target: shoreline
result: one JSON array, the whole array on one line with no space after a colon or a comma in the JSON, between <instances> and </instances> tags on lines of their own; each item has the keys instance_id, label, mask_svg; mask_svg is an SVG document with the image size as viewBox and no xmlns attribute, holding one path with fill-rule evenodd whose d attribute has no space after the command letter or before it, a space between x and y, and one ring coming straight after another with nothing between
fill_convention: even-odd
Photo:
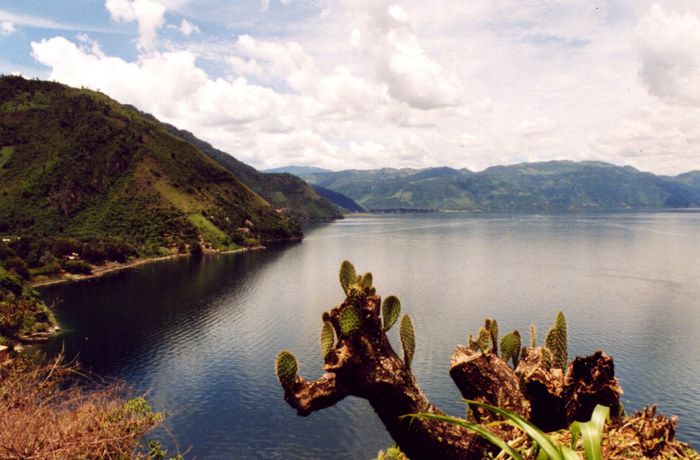
<instances>
[{"instance_id":1,"label":"shoreline","mask_svg":"<svg viewBox=\"0 0 700 460\"><path fill-rule=\"evenodd\" d=\"M93 266L93 270L91 274L84 275L76 274L65 274L60 277L37 281L29 281L28 285L32 288L47 286L62 283L85 280L100 277L107 274L130 268L136 267L150 263L183 257L188 257L194 255L190 253L184 253L182 254L174 254L153 258L145 258L135 259L127 263L109 262L103 265ZM265 246L258 246L250 248L240 248L226 251L212 250L204 250L200 255L224 254L261 249Z\"/></svg>"}]
</instances>

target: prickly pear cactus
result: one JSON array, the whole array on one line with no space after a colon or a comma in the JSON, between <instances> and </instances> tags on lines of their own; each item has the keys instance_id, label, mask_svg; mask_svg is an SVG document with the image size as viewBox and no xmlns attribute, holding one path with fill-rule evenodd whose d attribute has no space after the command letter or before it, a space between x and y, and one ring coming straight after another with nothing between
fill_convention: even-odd
<instances>
[{"instance_id":1,"label":"prickly pear cactus","mask_svg":"<svg viewBox=\"0 0 700 460\"><path fill-rule=\"evenodd\" d=\"M353 285L356 285L357 277L355 267L348 261L346 260L342 262L339 273L339 277L341 285L346 295L350 295Z\"/></svg>"},{"instance_id":2,"label":"prickly pear cactus","mask_svg":"<svg viewBox=\"0 0 700 460\"><path fill-rule=\"evenodd\" d=\"M415 338L414 329L410 317L406 314L404 314L401 319L400 324L399 333L404 354L404 361L407 367L410 369L415 350Z\"/></svg>"},{"instance_id":3,"label":"prickly pear cactus","mask_svg":"<svg viewBox=\"0 0 700 460\"><path fill-rule=\"evenodd\" d=\"M553 355L552 366L556 368L566 369L568 361L567 340L567 331L565 318L562 312L558 312L555 324L549 331L546 337L545 346L551 350Z\"/></svg>"},{"instance_id":4,"label":"prickly pear cactus","mask_svg":"<svg viewBox=\"0 0 700 460\"><path fill-rule=\"evenodd\" d=\"M368 289L372 287L373 279L372 273L370 272L366 272L363 276L360 283L362 288L368 288Z\"/></svg>"},{"instance_id":5,"label":"prickly pear cactus","mask_svg":"<svg viewBox=\"0 0 700 460\"><path fill-rule=\"evenodd\" d=\"M521 346L521 339L519 331L515 330L503 336L500 343L502 358L505 362L512 358L513 365L514 369L518 364Z\"/></svg>"},{"instance_id":6,"label":"prickly pear cactus","mask_svg":"<svg viewBox=\"0 0 700 460\"><path fill-rule=\"evenodd\" d=\"M334 341L335 337L334 330L332 325L329 321L325 321L322 328L320 341L322 350L322 354L324 361L333 348Z\"/></svg>"},{"instance_id":7,"label":"prickly pear cactus","mask_svg":"<svg viewBox=\"0 0 700 460\"><path fill-rule=\"evenodd\" d=\"M482 327L479 331L477 341L479 348L485 356L489 352L489 348L492 341L490 332L486 328Z\"/></svg>"},{"instance_id":8,"label":"prickly pear cactus","mask_svg":"<svg viewBox=\"0 0 700 460\"><path fill-rule=\"evenodd\" d=\"M535 348L536 346L536 328L534 324L533 323L530 327L530 333L531 339L530 344L530 348Z\"/></svg>"},{"instance_id":9,"label":"prickly pear cactus","mask_svg":"<svg viewBox=\"0 0 700 460\"><path fill-rule=\"evenodd\" d=\"M473 337L470 333L468 340L470 350L471 349L476 351L479 350L479 342L473 339Z\"/></svg>"},{"instance_id":10,"label":"prickly pear cactus","mask_svg":"<svg viewBox=\"0 0 700 460\"><path fill-rule=\"evenodd\" d=\"M286 350L281 352L280 352L276 360L276 374L282 386L285 390L291 387L295 382L298 369L296 358L291 352Z\"/></svg>"},{"instance_id":11,"label":"prickly pear cactus","mask_svg":"<svg viewBox=\"0 0 700 460\"><path fill-rule=\"evenodd\" d=\"M382 304L381 310L382 310L383 329L385 332L389 330L399 318L401 309L401 305L399 299L395 296L392 295L385 298Z\"/></svg>"},{"instance_id":12,"label":"prickly pear cactus","mask_svg":"<svg viewBox=\"0 0 700 460\"><path fill-rule=\"evenodd\" d=\"M489 326L487 330L489 331L491 335L492 347L495 354L498 355L498 327L497 322L495 319L491 319Z\"/></svg>"},{"instance_id":13,"label":"prickly pear cactus","mask_svg":"<svg viewBox=\"0 0 700 460\"><path fill-rule=\"evenodd\" d=\"M357 309L352 305L345 306L340 315L339 320L341 331L343 335L349 335L356 331L360 328L361 324L361 318L359 313Z\"/></svg>"},{"instance_id":14,"label":"prickly pear cactus","mask_svg":"<svg viewBox=\"0 0 700 460\"><path fill-rule=\"evenodd\" d=\"M549 371L551 369L552 365L552 354L548 348L546 347L542 347L541 350L541 363L544 368Z\"/></svg>"}]
</instances>

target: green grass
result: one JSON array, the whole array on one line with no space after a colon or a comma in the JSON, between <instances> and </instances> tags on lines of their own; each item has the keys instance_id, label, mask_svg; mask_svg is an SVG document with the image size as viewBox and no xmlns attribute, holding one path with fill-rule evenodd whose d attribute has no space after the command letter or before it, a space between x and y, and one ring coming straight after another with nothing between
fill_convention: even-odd
<instances>
[{"instance_id":1,"label":"green grass","mask_svg":"<svg viewBox=\"0 0 700 460\"><path fill-rule=\"evenodd\" d=\"M205 241L210 242L215 249L224 250L233 250L241 247L232 242L230 237L215 225L199 213L192 213L187 216L188 221L194 225L198 229Z\"/></svg>"}]
</instances>

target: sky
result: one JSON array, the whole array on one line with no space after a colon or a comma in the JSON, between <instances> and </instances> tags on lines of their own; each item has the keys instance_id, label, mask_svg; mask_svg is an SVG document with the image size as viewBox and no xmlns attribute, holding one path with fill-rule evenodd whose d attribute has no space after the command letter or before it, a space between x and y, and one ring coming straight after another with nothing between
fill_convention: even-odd
<instances>
[{"instance_id":1,"label":"sky","mask_svg":"<svg viewBox=\"0 0 700 460\"><path fill-rule=\"evenodd\" d=\"M122 103L131 104L206 141L260 170L290 165L345 169L452 167L479 171L494 165L553 160L602 161L668 176L700 169L700 3L696 0L471 0L465 1L303 0L0 0L0 73L50 80L100 91Z\"/></svg>"}]
</instances>

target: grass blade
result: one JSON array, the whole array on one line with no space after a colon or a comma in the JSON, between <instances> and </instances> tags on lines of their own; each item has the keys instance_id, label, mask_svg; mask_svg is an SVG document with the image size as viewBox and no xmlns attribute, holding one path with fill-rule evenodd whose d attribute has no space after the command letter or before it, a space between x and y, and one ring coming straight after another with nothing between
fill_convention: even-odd
<instances>
[{"instance_id":1,"label":"grass blade","mask_svg":"<svg viewBox=\"0 0 700 460\"><path fill-rule=\"evenodd\" d=\"M445 422L471 430L498 447L507 453L516 460L524 460L520 453L507 444L505 441L493 433L485 429L479 425L470 423L460 419L448 416L433 414L409 414L403 417L421 418Z\"/></svg>"},{"instance_id":2,"label":"grass blade","mask_svg":"<svg viewBox=\"0 0 700 460\"><path fill-rule=\"evenodd\" d=\"M508 410L475 401L465 400L466 403L471 404L488 409L506 418L506 423L520 429L530 436L533 441L537 443L550 459L562 459L562 453L560 448L556 446L546 434L531 423L519 415Z\"/></svg>"}]
</instances>

